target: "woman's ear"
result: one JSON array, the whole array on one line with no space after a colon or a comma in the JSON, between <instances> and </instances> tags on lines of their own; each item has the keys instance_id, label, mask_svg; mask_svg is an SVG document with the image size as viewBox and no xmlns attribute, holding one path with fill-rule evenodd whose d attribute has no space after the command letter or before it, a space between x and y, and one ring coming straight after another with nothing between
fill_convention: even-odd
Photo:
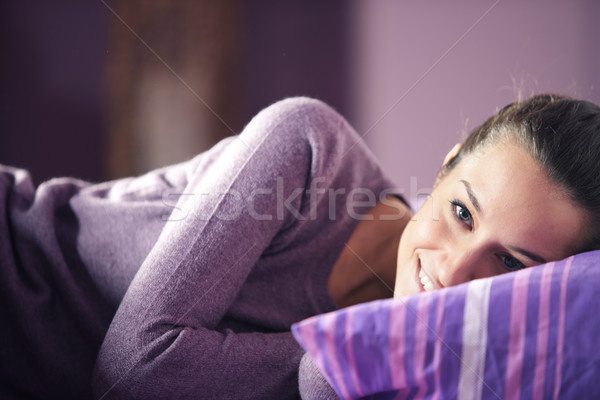
<instances>
[{"instance_id":1,"label":"woman's ear","mask_svg":"<svg viewBox=\"0 0 600 400\"><path fill-rule=\"evenodd\" d=\"M457 143L447 154L444 160L442 167L443 168L454 158L457 156L460 151L462 147L462 143Z\"/></svg>"},{"instance_id":2,"label":"woman's ear","mask_svg":"<svg viewBox=\"0 0 600 400\"><path fill-rule=\"evenodd\" d=\"M441 180L443 176L444 176L446 171L445 172L446 167L450 161L456 157L460 151L462 147L462 143L457 143L447 154L441 167L436 177L434 184L434 188L436 187Z\"/></svg>"}]
</instances>

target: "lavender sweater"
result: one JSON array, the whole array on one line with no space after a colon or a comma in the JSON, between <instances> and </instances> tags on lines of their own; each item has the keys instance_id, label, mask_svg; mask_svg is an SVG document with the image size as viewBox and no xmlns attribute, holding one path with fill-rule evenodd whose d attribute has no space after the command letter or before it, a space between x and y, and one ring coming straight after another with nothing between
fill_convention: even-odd
<instances>
[{"instance_id":1,"label":"lavender sweater","mask_svg":"<svg viewBox=\"0 0 600 400\"><path fill-rule=\"evenodd\" d=\"M34 189L25 171L7 167L0 168L1 218L0 304L0 398L91 398L115 399L126 398L286 399L298 397L298 368L303 352L288 330L293 322L336 308L326 289L330 270L357 223L357 216L370 210L384 189L393 187L359 137L337 113L319 101L302 98L281 101L259 113L239 136L228 138L190 161L151 172L144 176L94 185L71 179L54 179Z\"/></svg>"}]
</instances>

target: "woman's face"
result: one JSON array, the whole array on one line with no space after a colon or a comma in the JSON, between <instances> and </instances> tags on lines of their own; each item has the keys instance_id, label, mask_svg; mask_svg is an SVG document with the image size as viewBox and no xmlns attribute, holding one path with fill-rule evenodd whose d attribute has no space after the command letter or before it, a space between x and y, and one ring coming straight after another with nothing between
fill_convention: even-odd
<instances>
[{"instance_id":1,"label":"woman's face","mask_svg":"<svg viewBox=\"0 0 600 400\"><path fill-rule=\"evenodd\" d=\"M567 257L575 252L584 242L584 212L573 203L560 188L549 180L541 166L523 149L509 142L502 142L482 149L465 157L443 178L439 181L423 207L416 213L403 232L398 250L395 297L403 296L459 284L475 279L491 276Z\"/></svg>"}]
</instances>

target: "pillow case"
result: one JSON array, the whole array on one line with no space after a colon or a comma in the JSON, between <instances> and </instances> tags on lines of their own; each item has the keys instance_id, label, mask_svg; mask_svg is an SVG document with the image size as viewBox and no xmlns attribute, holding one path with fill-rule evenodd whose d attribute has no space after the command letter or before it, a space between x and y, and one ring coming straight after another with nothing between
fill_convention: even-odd
<instances>
[{"instance_id":1,"label":"pillow case","mask_svg":"<svg viewBox=\"0 0 600 400\"><path fill-rule=\"evenodd\" d=\"M472 281L461 285L398 299L377 300L313 317L291 326L297 342L310 354L325 377L342 399L370 398L377 399L448 399L503 399L600 398L600 250L494 277Z\"/></svg>"}]
</instances>

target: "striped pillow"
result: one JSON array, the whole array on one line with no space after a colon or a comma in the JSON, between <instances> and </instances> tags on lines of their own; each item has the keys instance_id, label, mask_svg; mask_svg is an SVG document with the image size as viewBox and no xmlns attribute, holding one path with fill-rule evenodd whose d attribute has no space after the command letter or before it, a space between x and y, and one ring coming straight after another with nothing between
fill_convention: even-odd
<instances>
[{"instance_id":1,"label":"striped pillow","mask_svg":"<svg viewBox=\"0 0 600 400\"><path fill-rule=\"evenodd\" d=\"M291 326L297 340L312 357L327 380L342 399L355 399L370 395L375 399L447 399L501 399L600 398L600 250L491 278L476 280L462 285L394 300L380 300L313 317Z\"/></svg>"}]
</instances>

